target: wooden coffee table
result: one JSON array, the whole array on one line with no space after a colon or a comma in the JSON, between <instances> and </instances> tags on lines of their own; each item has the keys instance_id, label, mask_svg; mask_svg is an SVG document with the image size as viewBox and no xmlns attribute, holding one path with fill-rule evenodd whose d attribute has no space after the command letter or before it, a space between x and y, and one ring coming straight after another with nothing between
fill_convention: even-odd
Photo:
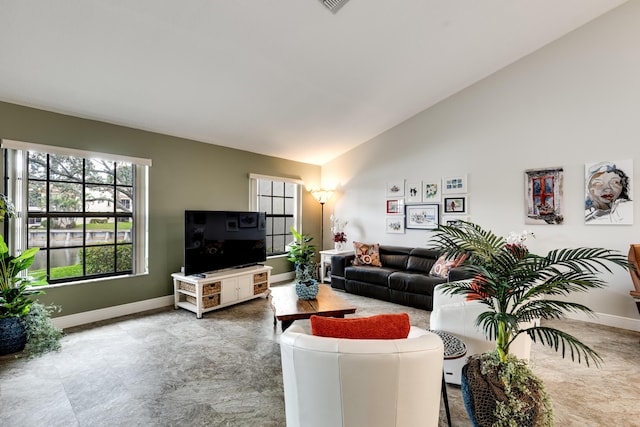
<instances>
[{"instance_id":1,"label":"wooden coffee table","mask_svg":"<svg viewBox=\"0 0 640 427\"><path fill-rule=\"evenodd\" d=\"M295 285L289 285L275 286L270 289L270 293L268 297L270 304L274 312L274 328L280 319L283 332L296 320L301 319L309 319L312 315L316 315L328 317L344 317L345 314L350 314L355 313L356 307L352 306L335 292L327 285L320 284L317 297L313 300L302 300L297 297L295 290Z\"/></svg>"}]
</instances>

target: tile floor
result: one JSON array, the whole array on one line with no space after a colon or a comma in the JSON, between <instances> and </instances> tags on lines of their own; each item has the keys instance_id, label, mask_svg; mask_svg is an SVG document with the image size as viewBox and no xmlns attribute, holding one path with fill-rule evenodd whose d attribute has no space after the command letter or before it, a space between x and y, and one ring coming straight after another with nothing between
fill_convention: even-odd
<instances>
[{"instance_id":1,"label":"tile floor","mask_svg":"<svg viewBox=\"0 0 640 427\"><path fill-rule=\"evenodd\" d=\"M70 329L63 339L62 351L31 360L0 356L0 425L8 427L69 426L246 426L280 427L285 425L279 346L280 327L274 329L272 313L266 300L259 299L206 314L199 320L190 312L169 308ZM553 399L557 426L640 426L640 333L574 321L563 321L563 327L592 346L605 357L603 368L588 368L564 359L550 350L535 344L532 356L533 369L544 381ZM358 307L357 316L407 311L414 325L428 328L429 312L348 294L342 295ZM462 403L459 386L448 386L453 426L471 426ZM439 426L446 426L443 407ZM307 327L309 321L298 321Z\"/></svg>"}]
</instances>

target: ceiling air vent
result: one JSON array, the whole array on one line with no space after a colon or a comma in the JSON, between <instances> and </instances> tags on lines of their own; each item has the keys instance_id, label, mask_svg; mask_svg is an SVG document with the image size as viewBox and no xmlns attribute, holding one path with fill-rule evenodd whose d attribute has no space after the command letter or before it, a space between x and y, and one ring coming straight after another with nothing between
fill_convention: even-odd
<instances>
[{"instance_id":1,"label":"ceiling air vent","mask_svg":"<svg viewBox=\"0 0 640 427\"><path fill-rule=\"evenodd\" d=\"M328 9L334 13L335 13L349 0L322 0L322 2Z\"/></svg>"}]
</instances>

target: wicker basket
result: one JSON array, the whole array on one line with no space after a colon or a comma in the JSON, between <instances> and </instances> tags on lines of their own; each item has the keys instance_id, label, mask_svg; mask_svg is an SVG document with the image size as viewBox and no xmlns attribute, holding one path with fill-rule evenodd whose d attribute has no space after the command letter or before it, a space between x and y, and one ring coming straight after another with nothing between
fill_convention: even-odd
<instances>
[{"instance_id":1,"label":"wicker basket","mask_svg":"<svg viewBox=\"0 0 640 427\"><path fill-rule=\"evenodd\" d=\"M220 304L220 296L219 294L215 294L213 295L203 296L202 301L202 306L201 308L205 309L217 306ZM196 305L196 298L191 296L186 295L186 301L192 304Z\"/></svg>"},{"instance_id":2,"label":"wicker basket","mask_svg":"<svg viewBox=\"0 0 640 427\"><path fill-rule=\"evenodd\" d=\"M267 273L265 272L261 273L257 273L253 275L253 279L255 285L255 283L266 282L267 280Z\"/></svg>"},{"instance_id":3,"label":"wicker basket","mask_svg":"<svg viewBox=\"0 0 640 427\"><path fill-rule=\"evenodd\" d=\"M254 284L254 295L262 294L268 290L268 283L266 282L258 284Z\"/></svg>"},{"instance_id":4,"label":"wicker basket","mask_svg":"<svg viewBox=\"0 0 640 427\"><path fill-rule=\"evenodd\" d=\"M221 282L217 281L212 283L204 284L202 290L202 296L220 293L221 289ZM178 289L187 291L196 294L196 285L191 283L180 281L178 283Z\"/></svg>"},{"instance_id":5,"label":"wicker basket","mask_svg":"<svg viewBox=\"0 0 640 427\"><path fill-rule=\"evenodd\" d=\"M221 291L221 283L222 282L219 281L215 282L203 285L203 289L202 292L203 296L218 293L222 292Z\"/></svg>"}]
</instances>

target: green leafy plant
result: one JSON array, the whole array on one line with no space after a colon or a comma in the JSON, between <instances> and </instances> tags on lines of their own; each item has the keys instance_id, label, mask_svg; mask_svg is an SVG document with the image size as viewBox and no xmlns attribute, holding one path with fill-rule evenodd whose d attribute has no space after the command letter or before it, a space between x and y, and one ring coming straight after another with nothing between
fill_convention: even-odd
<instances>
[{"instance_id":1,"label":"green leafy plant","mask_svg":"<svg viewBox=\"0 0 640 427\"><path fill-rule=\"evenodd\" d=\"M527 236L512 234L508 241L472 223L461 221L454 226L442 226L435 232L433 242L435 248L448 254L449 258L456 258L464 254L466 258L461 265L472 278L442 285L444 293L463 294L484 304L488 309L477 318L477 325L481 326L486 337L496 341L496 349L502 361L506 361L510 345L518 335L526 333L534 342L538 341L561 352L564 358L568 351L572 360L600 363L601 358L595 351L575 337L558 329L536 323L532 326L521 326L538 320L557 319L564 318L568 312L582 312L593 316L592 310L582 304L555 298L577 292L585 292L607 285L599 276L601 268L611 273L610 266L616 265L628 269L628 263L625 256L617 252L601 248L581 248L552 250L545 257L530 253L524 244Z\"/></svg>"},{"instance_id":2,"label":"green leafy plant","mask_svg":"<svg viewBox=\"0 0 640 427\"><path fill-rule=\"evenodd\" d=\"M26 277L19 277L19 273L27 269L32 264L39 249L40 248L31 248L26 250L16 257L9 254L9 250L2 236L0 236L0 318L7 317L19 317L28 314L32 303L31 296L42 292L28 289L30 282L30 278Z\"/></svg>"},{"instance_id":3,"label":"green leafy plant","mask_svg":"<svg viewBox=\"0 0 640 427\"><path fill-rule=\"evenodd\" d=\"M16 210L14 205L8 197L4 194L0 194L0 222L4 221L5 217L12 218L16 217Z\"/></svg>"},{"instance_id":4,"label":"green leafy plant","mask_svg":"<svg viewBox=\"0 0 640 427\"><path fill-rule=\"evenodd\" d=\"M307 234L301 234L292 227L290 229L295 240L289 245L288 260L294 263L296 274L296 281L303 282L315 278L315 259L316 246L310 243L313 239L313 237Z\"/></svg>"},{"instance_id":5,"label":"green leafy plant","mask_svg":"<svg viewBox=\"0 0 640 427\"><path fill-rule=\"evenodd\" d=\"M56 306L45 306L35 301L31 306L29 314L24 317L24 324L27 336L27 343L24 350L25 354L30 358L47 352L60 350L61 346L60 341L63 335L63 331L55 326L52 322L50 316L55 311L60 311L60 307Z\"/></svg>"}]
</instances>

